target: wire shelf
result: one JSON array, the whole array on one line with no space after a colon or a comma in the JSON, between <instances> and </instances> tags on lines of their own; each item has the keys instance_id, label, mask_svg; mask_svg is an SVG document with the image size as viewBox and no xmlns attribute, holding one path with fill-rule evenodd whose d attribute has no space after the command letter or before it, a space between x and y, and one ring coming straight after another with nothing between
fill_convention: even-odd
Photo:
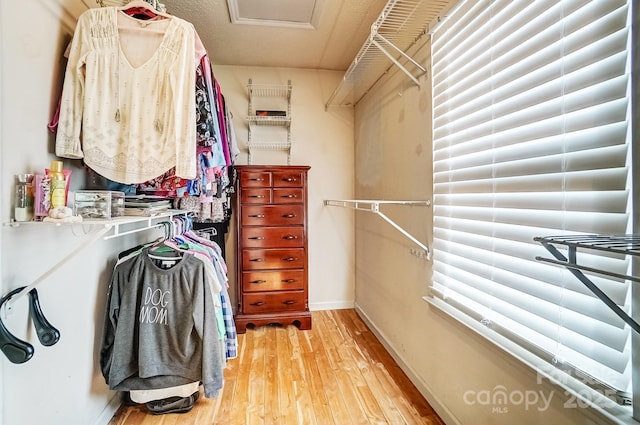
<instances>
[{"instance_id":1,"label":"wire shelf","mask_svg":"<svg viewBox=\"0 0 640 425\"><path fill-rule=\"evenodd\" d=\"M249 149L254 150L287 150L291 148L291 142L251 142L248 146Z\"/></svg>"},{"instance_id":2,"label":"wire shelf","mask_svg":"<svg viewBox=\"0 0 640 425\"><path fill-rule=\"evenodd\" d=\"M283 97L289 99L291 95L292 89L291 84L285 85L269 85L253 84L249 84L247 88L249 92L249 95L256 97Z\"/></svg>"},{"instance_id":3,"label":"wire shelf","mask_svg":"<svg viewBox=\"0 0 640 425\"><path fill-rule=\"evenodd\" d=\"M330 97L325 106L335 105L348 106L355 105L394 64L399 67L417 84L417 77L425 73L426 69L409 57L406 52L424 36L428 33L430 23L436 21L442 12L450 6L451 0L390 0L387 4L375 22L371 25L371 34L365 42L347 70L341 82ZM400 62L412 62L418 71L408 71ZM388 46L391 52L387 51Z\"/></svg>"},{"instance_id":4,"label":"wire shelf","mask_svg":"<svg viewBox=\"0 0 640 425\"><path fill-rule=\"evenodd\" d=\"M258 125L281 126L289 126L291 123L291 117L285 116L260 116L253 115L245 117L250 124Z\"/></svg>"},{"instance_id":5,"label":"wire shelf","mask_svg":"<svg viewBox=\"0 0 640 425\"><path fill-rule=\"evenodd\" d=\"M636 332L640 333L640 325L628 314L623 310L589 278L583 272L595 273L600 275L638 282L640 282L640 278L630 275L608 271L578 263L578 249L594 250L634 256L640 255L640 235L627 234L623 235L572 235L535 237L534 241L540 242L555 259L537 256L534 258L538 261L564 267L569 271L595 295ZM563 246L567 247L566 255L557 248Z\"/></svg>"}]
</instances>

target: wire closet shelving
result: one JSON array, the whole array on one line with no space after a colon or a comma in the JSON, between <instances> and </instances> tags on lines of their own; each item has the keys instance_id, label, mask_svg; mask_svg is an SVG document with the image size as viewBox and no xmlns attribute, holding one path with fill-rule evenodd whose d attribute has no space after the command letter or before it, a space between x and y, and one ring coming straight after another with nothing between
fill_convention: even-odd
<instances>
[{"instance_id":1,"label":"wire closet shelving","mask_svg":"<svg viewBox=\"0 0 640 425\"><path fill-rule=\"evenodd\" d=\"M640 324L622 309L605 293L582 272L587 272L636 282L640 282L640 278L630 275L613 272L578 263L578 250L587 250L634 256L640 256L640 235L626 234L624 235L575 235L557 236L535 237L534 240L542 244L552 255L555 259L537 256L535 260L565 267L595 295L636 332L640 333ZM567 248L566 256L559 248Z\"/></svg>"},{"instance_id":2,"label":"wire closet shelving","mask_svg":"<svg viewBox=\"0 0 640 425\"><path fill-rule=\"evenodd\" d=\"M451 4L451 0L390 0L385 6L378 18L371 26L371 32L344 75L342 80L325 105L325 109L333 105L348 106L354 106L394 64L411 79L415 85L419 85L419 78L427 72L426 68L410 56L407 51L428 33L430 24L438 19L440 15Z\"/></svg>"}]
</instances>

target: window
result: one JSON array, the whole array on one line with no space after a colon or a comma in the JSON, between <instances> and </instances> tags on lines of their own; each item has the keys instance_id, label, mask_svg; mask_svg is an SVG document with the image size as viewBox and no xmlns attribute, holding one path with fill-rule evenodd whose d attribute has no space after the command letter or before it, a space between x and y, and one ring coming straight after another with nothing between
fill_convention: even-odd
<instances>
[{"instance_id":1,"label":"window","mask_svg":"<svg viewBox=\"0 0 640 425\"><path fill-rule=\"evenodd\" d=\"M591 1L575 0L498 1L462 1L434 31L432 43L434 115L434 268L430 302L457 317L484 323L483 334L494 339L504 338L574 377L588 377L584 382L625 404L631 399L631 341L629 327L565 269L535 261L535 257L550 255L533 237L570 234L623 234L632 232L631 193L630 4L624 0ZM588 277L628 313L631 302L630 282L592 275ZM581 261L614 272L628 274L631 266L628 258L586 254Z\"/></svg>"}]
</instances>

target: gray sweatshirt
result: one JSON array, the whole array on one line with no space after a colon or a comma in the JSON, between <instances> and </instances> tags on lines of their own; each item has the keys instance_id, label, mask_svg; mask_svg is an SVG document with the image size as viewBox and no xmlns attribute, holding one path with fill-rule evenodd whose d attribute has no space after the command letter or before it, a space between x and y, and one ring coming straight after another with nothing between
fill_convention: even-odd
<instances>
[{"instance_id":1,"label":"gray sweatshirt","mask_svg":"<svg viewBox=\"0 0 640 425\"><path fill-rule=\"evenodd\" d=\"M199 381L203 382L205 397L215 397L223 382L222 348L217 333L217 326L212 295L203 262L191 254L183 253L183 258L169 269L160 268L150 259L147 247L141 253L118 264L113 272L103 334L100 360L103 376L111 389L124 391L161 388Z\"/></svg>"}]
</instances>

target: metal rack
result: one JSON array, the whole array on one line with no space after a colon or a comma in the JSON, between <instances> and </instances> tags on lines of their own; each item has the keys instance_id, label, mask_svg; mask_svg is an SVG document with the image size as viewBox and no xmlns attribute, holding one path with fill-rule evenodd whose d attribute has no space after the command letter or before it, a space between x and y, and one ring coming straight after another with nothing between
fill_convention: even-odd
<instances>
[{"instance_id":1,"label":"metal rack","mask_svg":"<svg viewBox=\"0 0 640 425\"><path fill-rule=\"evenodd\" d=\"M391 225L397 230L417 245L424 250L424 257L429 261L431 254L429 247L421 242L383 213L380 209L380 205L390 205L429 206L432 204L429 200L423 201L411 201L389 200L325 200L323 205L330 206L335 206L369 212L373 213L379 216Z\"/></svg>"},{"instance_id":2,"label":"metal rack","mask_svg":"<svg viewBox=\"0 0 640 425\"><path fill-rule=\"evenodd\" d=\"M582 272L584 271L636 282L640 282L640 278L634 276L618 273L578 264L577 255L579 249L593 250L624 255L640 256L640 235L570 235L564 236L535 237L534 240L541 243L556 259L552 259L538 256L534 257L538 261L566 267L570 272L602 301L617 315L635 331L640 333L640 325L624 311ZM566 256L558 249L557 245L567 247L568 252Z\"/></svg>"},{"instance_id":3,"label":"metal rack","mask_svg":"<svg viewBox=\"0 0 640 425\"><path fill-rule=\"evenodd\" d=\"M96 3L101 7L115 6L118 7L124 6L132 0L96 0ZM143 0L148 3L155 9L161 12L166 12L166 6L162 3L157 0Z\"/></svg>"},{"instance_id":4,"label":"metal rack","mask_svg":"<svg viewBox=\"0 0 640 425\"><path fill-rule=\"evenodd\" d=\"M427 33L431 22L435 21L451 2L450 0L389 0L379 16L372 25L370 34L347 70L342 80L325 105L325 109L332 105L354 106L386 72L394 65L407 75L415 84L419 86L418 78L426 73L427 69L405 53Z\"/></svg>"},{"instance_id":5,"label":"metal rack","mask_svg":"<svg viewBox=\"0 0 640 425\"><path fill-rule=\"evenodd\" d=\"M252 155L255 150L281 150L286 152L287 156L287 165L290 165L291 145L291 99L292 87L290 79L287 85L260 85L254 84L250 78L247 86L248 94L248 114L246 118L248 122L248 137L247 141L248 155L248 164L252 164ZM257 110L256 103L257 98L269 98L274 101L278 99L284 102L282 106L285 110L285 116L258 116L256 110ZM254 126L272 126L285 128L286 134L286 140L280 141L276 141L254 140Z\"/></svg>"},{"instance_id":6,"label":"metal rack","mask_svg":"<svg viewBox=\"0 0 640 425\"><path fill-rule=\"evenodd\" d=\"M56 226L60 227L79 226L95 226L99 229L92 233L78 246L59 261L6 302L6 308L10 308L12 304L25 295L35 287L41 283L74 257L86 249L94 243L101 239L106 240L152 229L164 227L163 221L169 220L173 217L178 215L183 216L187 214L185 211L177 210L171 210L151 217L126 216L118 217L108 220L87 220L80 222L69 223L61 222L12 222L4 224L4 226L16 228L22 226Z\"/></svg>"}]
</instances>

